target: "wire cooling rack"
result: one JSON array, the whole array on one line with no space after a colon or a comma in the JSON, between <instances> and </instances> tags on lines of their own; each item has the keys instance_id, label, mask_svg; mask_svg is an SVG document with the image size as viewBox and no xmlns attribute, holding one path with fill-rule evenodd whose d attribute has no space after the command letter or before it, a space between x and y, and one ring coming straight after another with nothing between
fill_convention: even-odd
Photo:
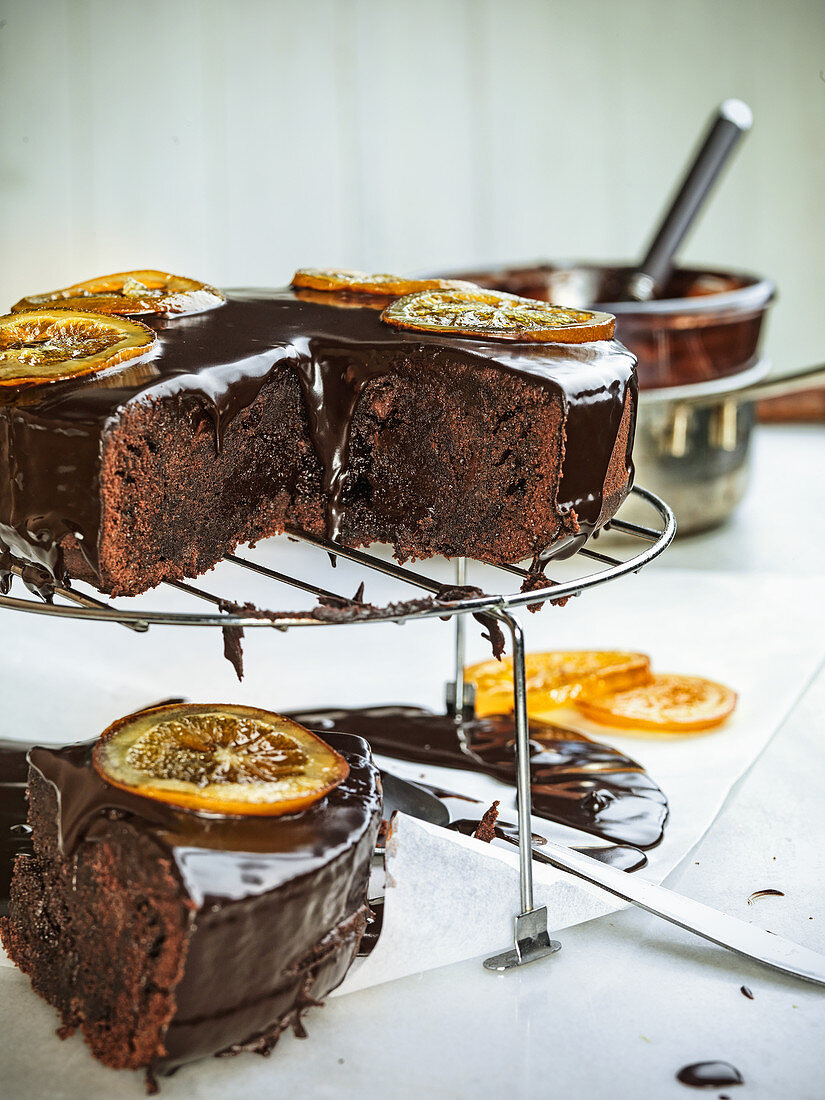
<instances>
[{"instance_id":1,"label":"wire cooling rack","mask_svg":"<svg viewBox=\"0 0 825 1100\"><path fill-rule=\"evenodd\" d=\"M115 622L142 633L154 625L221 627L227 626L292 628L369 623L484 612L504 612L529 604L564 599L639 570L660 555L673 538L676 523L668 506L648 490L635 486L631 494L650 506L650 526L624 521L620 513L602 529L626 535L618 551L608 554L587 545L576 552L574 576L522 592L523 581L535 581L535 576L524 564L487 566L496 573L496 590L456 599L439 598L447 586L440 580L363 550L352 549L297 529L261 544L270 546L279 539L293 539L324 553L343 558L366 571L381 573L434 598L430 601L403 600L383 606L374 606L322 587L302 577L276 570L258 561L252 549L226 555L222 565L272 580L272 608L288 601L283 587L309 594L327 606L350 607L352 616L318 618L309 612L241 608L238 599L211 589L208 580L198 585L185 581L166 580L152 592L156 601L163 591L175 590L192 598L193 610L145 609L141 597L102 600L90 586L74 581L71 587L53 585L49 601L12 594L0 595L0 608L65 618ZM25 571L16 564L12 571L20 577ZM203 611L202 604L211 604L215 611Z\"/></svg>"},{"instance_id":2,"label":"wire cooling rack","mask_svg":"<svg viewBox=\"0 0 825 1100\"><path fill-rule=\"evenodd\" d=\"M228 567L234 575L231 594L213 590L217 574L198 585L185 581L165 581L151 592L151 601L165 603L164 594L176 593L175 604L183 594L193 610L146 607L146 596L103 600L89 585L51 586L45 600L11 593L25 584L26 569L14 565L15 579L8 594L0 594L0 608L64 618L118 623L137 633L145 633L153 626L268 627L284 631L299 627L341 626L440 617L455 618L455 678L447 684L447 707L455 718L457 742L470 753L461 726L473 712L472 690L464 681L464 622L467 614L485 613L509 632L512 647L514 687L514 742L516 754L519 834L520 907L515 916L513 947L484 961L486 968L502 972L557 952L561 944L548 937L546 908L533 905L529 728L526 704L524 631L512 612L523 606L572 597L642 569L660 555L672 541L676 528L672 510L654 494L637 486L631 495L645 504L650 518L645 525L624 520L620 511L603 529L623 536L611 541L611 554L593 547L604 542L596 538L565 562L549 561L548 568L573 574L557 581L538 574L523 563L485 567L485 578L495 577L495 584L458 593L466 584L467 560L457 559L454 584L372 553L350 548L296 529L265 542L267 561L278 556L268 551L278 540L291 539L318 553L344 559L363 572L364 581L377 572L400 582L409 598L382 605L367 604L362 584L351 598L293 573L282 572L259 560L264 554L251 549L226 555L220 567L224 578ZM245 604L234 593L244 571L272 583L272 604L265 608ZM298 591L316 601L315 608L285 611L271 610Z\"/></svg>"}]
</instances>

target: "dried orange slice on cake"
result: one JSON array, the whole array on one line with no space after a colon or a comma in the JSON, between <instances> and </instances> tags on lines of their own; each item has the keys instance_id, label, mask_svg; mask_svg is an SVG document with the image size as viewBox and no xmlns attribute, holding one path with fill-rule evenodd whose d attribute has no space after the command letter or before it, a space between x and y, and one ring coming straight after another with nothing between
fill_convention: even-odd
<instances>
[{"instance_id":1,"label":"dried orange slice on cake","mask_svg":"<svg viewBox=\"0 0 825 1100\"><path fill-rule=\"evenodd\" d=\"M710 729L722 723L734 710L737 700L736 693L724 685L700 677L671 674L656 674L645 684L635 687L625 687L599 695L586 694L576 700L576 705L588 719L606 726L680 734Z\"/></svg>"},{"instance_id":2,"label":"dried orange slice on cake","mask_svg":"<svg viewBox=\"0 0 825 1100\"><path fill-rule=\"evenodd\" d=\"M615 318L607 313L566 308L519 296L469 286L464 288L427 290L400 298L385 309L381 316L386 323L399 328L434 333L502 340L537 342L581 343L612 338L615 330Z\"/></svg>"},{"instance_id":3,"label":"dried orange slice on cake","mask_svg":"<svg viewBox=\"0 0 825 1100\"><path fill-rule=\"evenodd\" d=\"M225 297L218 289L197 280L156 270L144 269L112 274L84 281L62 289L23 298L12 307L12 312L58 306L113 315L180 315L201 312L223 304Z\"/></svg>"},{"instance_id":4,"label":"dried orange slice on cake","mask_svg":"<svg viewBox=\"0 0 825 1100\"><path fill-rule=\"evenodd\" d=\"M391 297L429 290L470 288L474 285L463 281L434 278L430 279L411 279L389 274L370 274L353 270L326 268L300 268L295 273L292 280L292 287L310 289L329 292L344 291Z\"/></svg>"},{"instance_id":5,"label":"dried orange slice on cake","mask_svg":"<svg viewBox=\"0 0 825 1100\"><path fill-rule=\"evenodd\" d=\"M0 386L18 386L48 383L94 374L152 351L158 338L146 325L123 317L106 317L97 314L66 309L43 309L10 314L0 318Z\"/></svg>"},{"instance_id":6,"label":"dried orange slice on cake","mask_svg":"<svg viewBox=\"0 0 825 1100\"><path fill-rule=\"evenodd\" d=\"M350 768L344 759L317 736L285 717L268 711L240 705L174 704L144 710L116 721L101 736L93 751L94 767L107 782L129 792L184 808L213 814L275 816L297 812L319 800L345 780Z\"/></svg>"},{"instance_id":7,"label":"dried orange slice on cake","mask_svg":"<svg viewBox=\"0 0 825 1100\"><path fill-rule=\"evenodd\" d=\"M594 694L637 686L648 682L651 677L649 658L645 654L619 651L555 651L526 654L525 661L528 712L535 716L569 704L585 692ZM512 657L501 661L491 660L465 668L465 677L476 686L475 710L479 716L510 712L513 708L513 684Z\"/></svg>"}]
</instances>

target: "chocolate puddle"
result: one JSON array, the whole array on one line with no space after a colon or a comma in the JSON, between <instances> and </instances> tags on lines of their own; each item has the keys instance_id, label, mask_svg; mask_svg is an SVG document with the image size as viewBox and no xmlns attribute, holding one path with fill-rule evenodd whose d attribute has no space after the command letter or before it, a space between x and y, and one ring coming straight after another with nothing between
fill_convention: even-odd
<instances>
[{"instance_id":1,"label":"chocolate puddle","mask_svg":"<svg viewBox=\"0 0 825 1100\"><path fill-rule=\"evenodd\" d=\"M768 888L753 892L747 899L747 905L753 905L755 901L763 897L774 896L783 897L785 896L784 892L773 888Z\"/></svg>"},{"instance_id":2,"label":"chocolate puddle","mask_svg":"<svg viewBox=\"0 0 825 1100\"><path fill-rule=\"evenodd\" d=\"M612 747L593 741L576 731L533 720L530 727L533 813L619 844L647 849L661 842L669 811L666 796L639 764ZM292 712L289 717L319 732L349 732L364 737L375 752L410 761L483 772L515 786L514 734L512 716L496 715L464 722L464 730L472 755L465 754L459 746L454 718L409 706L388 706L357 709L328 709Z\"/></svg>"},{"instance_id":3,"label":"chocolate puddle","mask_svg":"<svg viewBox=\"0 0 825 1100\"><path fill-rule=\"evenodd\" d=\"M736 1086L744 1084L744 1080L740 1072L728 1062L716 1061L695 1063L684 1067L676 1074L677 1080L686 1085L696 1088L706 1089Z\"/></svg>"}]
</instances>

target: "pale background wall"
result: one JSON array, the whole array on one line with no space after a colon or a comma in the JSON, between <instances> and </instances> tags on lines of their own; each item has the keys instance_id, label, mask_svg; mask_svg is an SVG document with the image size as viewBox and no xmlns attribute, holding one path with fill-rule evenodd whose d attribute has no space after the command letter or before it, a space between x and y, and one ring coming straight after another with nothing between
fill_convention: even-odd
<instances>
[{"instance_id":1,"label":"pale background wall","mask_svg":"<svg viewBox=\"0 0 825 1100\"><path fill-rule=\"evenodd\" d=\"M823 305L825 225L825 2L821 0L623 0L440 0L130 0L0 0L0 235L0 305L98 273L142 266L163 267L225 285L284 283L296 265L332 264L402 271L537 257L623 258L637 254L711 109L732 94L751 103L757 123L687 247L685 260L751 269L775 277L782 293L770 325L769 350L782 370L825 358Z\"/></svg>"}]
</instances>

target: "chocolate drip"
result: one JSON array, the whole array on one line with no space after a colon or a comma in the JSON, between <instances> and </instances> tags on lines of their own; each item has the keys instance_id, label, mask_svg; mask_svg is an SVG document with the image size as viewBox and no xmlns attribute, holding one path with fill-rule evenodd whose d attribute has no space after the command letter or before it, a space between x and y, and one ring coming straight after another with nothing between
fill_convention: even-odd
<instances>
[{"instance_id":1,"label":"chocolate drip","mask_svg":"<svg viewBox=\"0 0 825 1100\"><path fill-rule=\"evenodd\" d=\"M329 537L339 536L345 508L351 423L366 384L399 368L409 358L429 350L433 370L449 371L457 361L521 376L543 386L566 410L566 445L557 509L579 533L563 547L567 553L597 528L602 510L602 493L628 391L636 388L633 356L613 340L579 345L490 342L401 332L381 322L375 303L349 295L316 295L283 291L235 291L220 308L187 317L143 319L158 333L159 348L153 358L98 377L26 389L2 398L0 409L0 540L19 559L37 563L62 581L61 538L74 535L92 569L97 571L100 528L99 472L103 444L120 410L131 403L160 400L175 395L189 396L214 424L216 450L237 414L252 403L266 382L278 371L294 371L300 383L310 435L328 497L327 521ZM632 430L627 438L626 469L631 473Z\"/></svg>"},{"instance_id":2,"label":"chocolate drip","mask_svg":"<svg viewBox=\"0 0 825 1100\"><path fill-rule=\"evenodd\" d=\"M657 845L661 840L669 811L666 796L638 763L613 748L591 740L577 731L533 720L530 727L533 813L620 844L645 849ZM454 719L414 707L388 706L349 710L337 709L295 712L290 717L314 730L354 733L365 738L374 751L403 759L484 772L515 786L515 747L512 715L495 715L463 722L463 730L472 754L461 752Z\"/></svg>"},{"instance_id":3,"label":"chocolate drip","mask_svg":"<svg viewBox=\"0 0 825 1100\"><path fill-rule=\"evenodd\" d=\"M26 787L28 766L26 760L27 746L16 742L0 740L0 917L8 913L9 890L13 863L19 853L30 853L32 849L29 828L26 823L27 817Z\"/></svg>"},{"instance_id":4,"label":"chocolate drip","mask_svg":"<svg viewBox=\"0 0 825 1100\"><path fill-rule=\"evenodd\" d=\"M460 803L470 803L479 807L483 805L479 800L441 787L431 785L419 779L409 782L433 795L444 803L451 815L450 829L472 836L480 823L478 819L462 817L468 810ZM637 848L627 845L589 846L573 846L573 850L589 856L611 866L628 871L635 871L647 865L647 856ZM518 826L496 820L495 838L518 844ZM547 838L541 834L531 833L531 845L538 850L547 843Z\"/></svg>"},{"instance_id":5,"label":"chocolate drip","mask_svg":"<svg viewBox=\"0 0 825 1100\"><path fill-rule=\"evenodd\" d=\"M368 956L376 946L382 932L384 912L384 898L370 899L369 906L370 912L367 919L367 924L358 951L358 957Z\"/></svg>"}]
</instances>

